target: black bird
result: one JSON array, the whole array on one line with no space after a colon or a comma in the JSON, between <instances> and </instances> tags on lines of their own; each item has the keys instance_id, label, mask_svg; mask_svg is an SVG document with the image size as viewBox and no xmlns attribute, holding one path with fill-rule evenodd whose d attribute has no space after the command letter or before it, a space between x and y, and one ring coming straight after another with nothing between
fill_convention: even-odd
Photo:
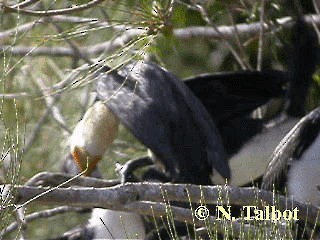
<instances>
[{"instance_id":1,"label":"black bird","mask_svg":"<svg viewBox=\"0 0 320 240\"><path fill-rule=\"evenodd\" d=\"M170 171L185 171L183 167L188 167L187 173L195 176L201 163L205 163L201 171L206 173L204 177L207 180L195 179L207 184L211 183L209 176L212 172L212 168L208 167L207 161L199 160L201 156L196 153L200 150L199 141L194 143L194 136L199 137L202 133L197 130L205 128L192 124L192 120L184 117L180 107L174 105L177 101L179 94L172 95L169 91L162 96L158 94L166 90L164 86L169 85L168 89L175 84L181 88L185 89L182 83L173 75L154 64L145 63L142 65L155 73L143 74L140 80L129 80L122 76L114 75L117 73L101 74L96 86L97 91L107 96L120 95L114 100L108 100L105 104L98 102L90 108L76 128L71 139L71 151L80 166L84 169L86 168L86 159L90 159L88 172L92 171L106 149L115 138L120 116L114 116L120 114L122 118L120 121L131 130L138 139L152 149L152 146L159 149L166 154L167 162L173 167L175 160L169 160L168 148L180 155L178 162L179 167ZM249 139L262 129L264 120L250 117L250 113L258 107L266 103L272 98L282 98L285 93L284 87L287 80L287 73L282 71L269 70L265 71L244 71L202 75L182 81L201 101L218 127L225 147L229 156L237 152L245 141ZM183 97L188 98L188 105L199 106L199 101L191 102L194 96L186 89ZM239 182L242 174L244 177L243 184L248 182L253 178L244 172L236 176ZM135 97L135 110L128 108L128 101L131 105L132 98ZM153 92L146 91L145 82L152 85ZM155 136L159 136L163 139L157 144ZM225 177L218 179L220 184L225 182ZM261 175L266 166L265 162L262 169L257 176ZM169 120L170 110L176 112ZM184 150L180 152L181 148L192 152L192 156ZM156 105L152 111L147 109L152 105ZM167 84L174 79L174 84ZM173 121L178 128L173 128ZM156 122L161 128L156 129ZM179 138L177 132L184 136ZM201 115L193 115L194 119ZM205 121L200 117L201 124ZM161 117L167 121L160 121ZM217 130L213 130L213 137ZM110 110L109 104L114 108ZM174 100L170 101L170 95ZM191 139L185 139L187 135ZM232 172L238 173L237 169ZM181 117L174 119L177 115ZM140 88L146 92L141 92ZM203 111L203 106L199 110ZM152 131L157 131L155 135ZM154 154L160 159L158 154ZM109 114L113 112L117 114ZM156 178L160 178L160 174Z\"/></svg>"},{"instance_id":2,"label":"black bird","mask_svg":"<svg viewBox=\"0 0 320 240\"><path fill-rule=\"evenodd\" d=\"M226 120L221 122L217 121L217 125L221 133L227 151L231 156L229 161L232 177L229 184L241 186L246 184L258 177L262 176L274 149L280 141L298 121L301 117L305 115L305 102L308 90L312 80L312 75L315 70L318 56L318 45L317 38L313 29L306 24L302 18L297 20L293 29L292 50L289 60L288 73L289 88L287 94L287 99L285 105L284 110L270 120L241 117L237 119ZM222 183L224 179L219 181L217 173L213 177L215 183ZM228 145L228 140L233 139L233 135L236 139L232 145ZM205 105L204 100L200 99ZM224 128L224 122L226 123Z\"/></svg>"},{"instance_id":3,"label":"black bird","mask_svg":"<svg viewBox=\"0 0 320 240\"><path fill-rule=\"evenodd\" d=\"M133 122L126 123L137 132L138 138L143 134L147 134L145 141L155 140L155 144L160 144L167 145L166 141L158 142L156 137L158 133L153 134L152 129L158 126L157 130L162 129L162 134L167 134L166 138L174 137L175 131L190 131L184 124L184 118L177 107L174 103L179 102L179 88L186 89L184 94L190 99L186 102L192 107L197 108L196 114L203 114L201 108L197 110L198 101L188 103L194 98L180 80L156 65L144 63L144 67L151 70L151 76L146 74L142 75L142 81L140 78L132 79L116 75L102 75L102 79L98 80L96 87L98 94L104 95L107 88L109 94L118 94L117 89L123 84L132 84L122 86L121 97L108 109L109 100L105 104L100 101L96 102L86 113L75 129L71 138L71 151L75 159L78 160L78 165L84 165L82 169L86 168L86 159L90 160L87 175L91 175L97 163L106 149L116 136L120 117L126 118L130 114L134 114ZM283 84L282 73L273 73L266 75L259 72L241 72L237 73L232 73L218 74L210 80L210 84L211 92L217 91L217 95L229 94L230 100L228 102L226 96L218 99L224 103L229 102L235 104L230 106L232 110L236 104L239 114L235 114L235 112L224 108L216 113L223 114L227 119L230 115L237 116L241 113L246 113L267 101L271 96L276 97L282 94L282 86ZM105 223L113 234L118 237L123 233L120 228L116 228L108 221L118 219L120 215L127 217L126 228L130 228L130 233L137 232L140 236L144 236L145 230L141 223L141 217L136 214L126 213L101 209L94 209L88 224L79 228L74 229L64 234L63 239L77 239L77 236L85 236L89 239L99 236L110 236L100 219L101 218ZM248 96L242 88L238 88L231 91L232 87L227 85L236 79L242 80L244 75L248 82L240 81L237 86L242 86L247 85L249 81L254 81L256 85L254 91L247 87L244 89L250 89L252 96ZM178 92L177 94L162 92L170 97L178 100L172 101L164 95L165 99L155 100L162 91L157 88L162 88L171 81L177 85L177 90L175 84L172 88ZM166 114L171 111L177 114L173 117L181 116L179 117L175 126L180 126L177 128L172 128L165 130L167 118ZM141 98L135 107L140 109L140 112L134 111L129 104L136 93ZM156 105L156 109L145 104L149 101L166 101L164 105ZM69 161L65 169L74 174L76 170L73 163ZM187 151L193 151L198 156L197 151L204 151L194 146L195 143L189 141L191 148ZM261 86L268 78L270 83L267 88L261 88L257 91L257 86ZM123 115L118 117L110 111L112 106ZM178 139L174 143L172 138L169 142L173 143L173 147L177 148L182 140ZM200 125L187 125L196 131L202 130ZM191 80L186 84L193 84L193 89L196 89L198 85ZM207 175L211 174L212 168L201 170L206 172ZM194 164L208 164L204 160L197 162L198 158ZM146 84L145 89L141 85L142 90L134 85L139 85ZM144 177L144 179L153 179L158 177L154 175L151 177ZM198 181L185 179L184 182L196 182ZM187 170L194 174L198 169ZM150 84L154 84L152 88L154 92L150 91ZM106 86L104 84L112 84L112 87ZM146 96L139 92L143 90ZM186 109L187 116L191 116ZM142 121L149 121L147 125ZM199 175L194 175L195 178L199 178ZM151 120L156 116L156 121ZM209 182L207 176L205 182ZM123 97L127 101L122 101ZM180 107L185 105L180 103ZM205 133L203 137L208 137ZM181 168L178 164L179 172ZM274 74L278 77L273 78ZM163 106L164 112L161 111ZM170 90L169 86L166 90ZM152 149L151 145L147 145ZM202 120L207 125L208 123ZM255 98L259 100L254 101Z\"/></svg>"},{"instance_id":4,"label":"black bird","mask_svg":"<svg viewBox=\"0 0 320 240\"><path fill-rule=\"evenodd\" d=\"M86 168L87 158L89 162L88 170L92 171L104 151L116 135L116 130L119 120L139 140L152 151L158 160L162 163L174 182L184 182L198 184L211 184L210 176L214 168L225 178L230 178L230 171L226 160L226 156L220 135L207 111L195 96L179 79L169 72L155 64L151 63L138 62L124 66L121 70L100 74L96 82L96 90L99 101L90 108L76 128L71 139L71 152L77 161L82 170Z\"/></svg>"},{"instance_id":5,"label":"black bird","mask_svg":"<svg viewBox=\"0 0 320 240\"><path fill-rule=\"evenodd\" d=\"M206 108L217 126L222 138L224 146L228 155L231 156L239 151L243 144L260 131L266 119L254 118L250 114L256 109L275 100L282 101L287 90L286 87L288 80L287 72L275 70L264 70L262 71L246 71L224 72L194 76L183 81L202 103ZM249 171L238 174L238 168L231 169L231 183L234 184L238 182L234 180L233 174L241 183L248 183L253 178L262 176L264 170L268 161L268 157L264 157L262 163L258 162L259 158L255 159L251 158L253 162L257 161L257 166L262 165L259 172L253 171L251 177ZM145 174L146 178L151 178L155 176L159 179L160 175L155 168L150 168ZM225 179L216 177L214 183L224 183ZM244 156L242 159L245 163ZM165 180L170 182L170 179Z\"/></svg>"}]
</instances>

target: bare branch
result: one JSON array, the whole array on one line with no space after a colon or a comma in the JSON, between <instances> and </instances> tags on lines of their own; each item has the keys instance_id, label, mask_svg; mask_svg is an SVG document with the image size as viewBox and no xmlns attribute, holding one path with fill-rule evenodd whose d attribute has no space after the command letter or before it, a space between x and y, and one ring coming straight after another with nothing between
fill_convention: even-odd
<instances>
[{"instance_id":1,"label":"bare branch","mask_svg":"<svg viewBox=\"0 0 320 240\"><path fill-rule=\"evenodd\" d=\"M127 204L134 202L138 199L141 201L146 201L163 202L163 193L165 193L165 197L168 201L189 202L200 203L204 198L207 204L233 204L241 206L255 206L262 208L267 205L277 205L279 210L283 211L291 208L293 209L297 207L299 211L299 219L303 219L311 224L316 224L320 225L320 219L317 217L319 209L311 205L301 203L282 196L277 196L276 201L273 193L268 191L252 188L241 188L229 186L199 186L188 184L170 184L148 183L128 183L130 184L119 185L114 187L97 189L91 188L77 188L59 189L43 194L48 188L43 188L15 186L16 196L21 202L30 201L31 200L43 204L55 204L85 207L97 207L118 210L129 210ZM137 209L133 208L132 211L140 213Z\"/></svg>"},{"instance_id":2,"label":"bare branch","mask_svg":"<svg viewBox=\"0 0 320 240\"><path fill-rule=\"evenodd\" d=\"M236 27L240 37L250 37L255 36L260 33L261 26L260 22L257 22L249 24L238 24L234 26L221 26L217 28L221 34L226 39L233 39L235 32L234 28ZM219 33L211 27L187 27L189 28L177 29L174 30L174 34L178 39L183 40L200 37L205 38L219 39ZM276 32L282 29L288 29L292 27L294 23L292 17L284 17L274 20L279 25L275 26L269 26L265 24L263 25L265 32ZM319 26L320 24L320 15L306 15L305 19L308 24L312 24L314 19L315 24Z\"/></svg>"},{"instance_id":3,"label":"bare branch","mask_svg":"<svg viewBox=\"0 0 320 240\"><path fill-rule=\"evenodd\" d=\"M240 55L242 60L245 65L247 69L252 69L252 67L248 61L247 60L246 53L245 55L244 47L240 40L238 31L235 23L234 22L231 12L229 8L227 8L228 15L231 23L234 27L235 34L234 37L238 46Z\"/></svg>"},{"instance_id":4,"label":"bare branch","mask_svg":"<svg viewBox=\"0 0 320 240\"><path fill-rule=\"evenodd\" d=\"M48 89L43 80L39 78L35 77L34 76L35 81L42 92L43 95L48 109L51 109L51 114L53 117L53 118L64 131L65 135L69 135L72 133L71 131L66 124L66 123L63 116L62 115L60 109L56 106L55 102L58 100L59 96L59 95L55 97L51 95L49 91L46 89Z\"/></svg>"},{"instance_id":5,"label":"bare branch","mask_svg":"<svg viewBox=\"0 0 320 240\"><path fill-rule=\"evenodd\" d=\"M12 12L22 14L36 16L50 16L68 14L74 13L76 12L85 10L93 7L105 1L106 0L93 0L89 2L88 3L77 6L75 6L75 5L70 8L53 10L36 11L23 9L14 7L15 6L8 6L4 5L2 6L3 8L4 13L8 13Z\"/></svg>"},{"instance_id":6,"label":"bare branch","mask_svg":"<svg viewBox=\"0 0 320 240\"><path fill-rule=\"evenodd\" d=\"M203 18L216 32L217 33L220 40L222 40L222 42L233 55L241 67L243 69L247 69L247 68L243 60L236 51L233 47L219 30L219 29L211 20L206 9L200 4L196 4L195 6L197 7ZM234 34L237 34L237 28L233 28Z\"/></svg>"},{"instance_id":7,"label":"bare branch","mask_svg":"<svg viewBox=\"0 0 320 240\"><path fill-rule=\"evenodd\" d=\"M28 222L28 223L38 219L45 218L45 219L56 216L56 215L68 212L77 212L84 209L80 208L78 208L66 206L61 206L51 209L45 210L38 212L33 213L26 216L25 217L25 221ZM2 236L7 234L15 230L19 227L18 222L12 222L7 228L0 232L0 236Z\"/></svg>"},{"instance_id":8,"label":"bare branch","mask_svg":"<svg viewBox=\"0 0 320 240\"><path fill-rule=\"evenodd\" d=\"M0 45L0 53L4 51L9 51L12 55L27 56L46 56L48 55L58 57L62 57L67 56L72 57L76 57L77 55L73 49L69 47L33 47L19 46L13 47L9 45ZM145 30L132 29L127 31L122 35L112 40L94 45L85 47L79 47L79 51L82 55L87 56L98 55L98 54L111 52L116 49L123 46L127 43L131 41L133 38L145 33Z\"/></svg>"},{"instance_id":9,"label":"bare branch","mask_svg":"<svg viewBox=\"0 0 320 240\"><path fill-rule=\"evenodd\" d=\"M28 31L35 27L37 25L43 22L39 21L32 21L34 22L27 23L19 26L12 29L7 30L2 32L0 32L0 40L3 40L10 37L14 36L18 33L23 33Z\"/></svg>"},{"instance_id":10,"label":"bare branch","mask_svg":"<svg viewBox=\"0 0 320 240\"><path fill-rule=\"evenodd\" d=\"M262 65L263 47L264 41L263 43L264 38L263 40L264 27L263 29L264 23L264 19L265 1L263 0L261 0L260 11L260 26L261 24L259 35L259 44L258 49L257 64L257 68L256 68L259 72L261 69Z\"/></svg>"},{"instance_id":11,"label":"bare branch","mask_svg":"<svg viewBox=\"0 0 320 240\"><path fill-rule=\"evenodd\" d=\"M22 34L34 28L35 26L46 23L53 23L55 22L60 23L58 22L67 23L72 23L79 24L88 23L89 25L93 25L101 27L110 27L110 24L104 22L100 22L97 18L86 18L71 16L66 16L60 15L58 16L46 17L38 19L38 20L23 24L20 25L11 29L1 32L0 33L0 40L4 40L8 38L17 34Z\"/></svg>"},{"instance_id":12,"label":"bare branch","mask_svg":"<svg viewBox=\"0 0 320 240\"><path fill-rule=\"evenodd\" d=\"M45 172L41 172L33 176L27 183L28 186L56 186L65 182L71 178L72 176L66 174L58 173ZM88 177L80 177L75 179L71 182L62 186L65 187L76 186L89 187L102 188L114 186L119 184L120 180L116 179L112 180L107 180Z\"/></svg>"},{"instance_id":13,"label":"bare branch","mask_svg":"<svg viewBox=\"0 0 320 240\"><path fill-rule=\"evenodd\" d=\"M25 98L27 98L33 96L25 92L20 92L18 93L0 93L0 98L9 99Z\"/></svg>"},{"instance_id":14,"label":"bare branch","mask_svg":"<svg viewBox=\"0 0 320 240\"><path fill-rule=\"evenodd\" d=\"M47 119L51 112L51 109L47 108L45 112L42 114L40 118L36 124L36 125L31 133L27 136L25 145L23 149L24 154L28 151L38 136L40 132L43 125Z\"/></svg>"},{"instance_id":15,"label":"bare branch","mask_svg":"<svg viewBox=\"0 0 320 240\"><path fill-rule=\"evenodd\" d=\"M22 8L27 7L40 1L38 0L26 0L10 7L17 8Z\"/></svg>"},{"instance_id":16,"label":"bare branch","mask_svg":"<svg viewBox=\"0 0 320 240\"><path fill-rule=\"evenodd\" d=\"M213 27L190 27L179 29L175 29L173 33L175 37L181 40L186 40L196 38L221 39L221 35L225 39L234 39L235 29L237 29L238 36L244 38L255 36L260 33L262 27L260 22L255 23L247 24L238 24L234 26L223 26L217 27L218 33ZM123 46L134 38L145 33L146 31L142 29L129 29L123 34L115 39L94 45L85 47L80 47L79 49L80 53L86 56L93 56L98 54L111 52L116 49ZM32 56L41 56L46 55L58 57L65 57L63 56L75 57L76 53L69 47L39 47L17 46L13 47L9 45L0 45L0 52L7 51L14 55L25 56L25 55ZM293 21L291 17L285 17L275 20L279 24L276 26L269 26L265 24L263 25L264 29L264 34L272 32L276 32L282 29L287 29L292 27ZM309 24L315 24L320 27L320 15L306 15L306 22ZM5 37L11 34L13 30L9 34L8 32L2 37ZM92 19L93 23L96 19ZM0 34L0 40L1 38L1 32Z\"/></svg>"}]
</instances>

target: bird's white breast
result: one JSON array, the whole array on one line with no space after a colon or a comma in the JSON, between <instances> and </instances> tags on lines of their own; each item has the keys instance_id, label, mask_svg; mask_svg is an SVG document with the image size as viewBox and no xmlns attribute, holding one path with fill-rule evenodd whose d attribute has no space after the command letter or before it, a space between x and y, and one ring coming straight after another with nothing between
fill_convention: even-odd
<instances>
[{"instance_id":1,"label":"bird's white breast","mask_svg":"<svg viewBox=\"0 0 320 240\"><path fill-rule=\"evenodd\" d=\"M144 239L145 235L145 228L141 216L137 214L133 213L124 212L105 209L95 208L92 213L92 215L89 221L89 226L94 228L94 239Z\"/></svg>"},{"instance_id":2,"label":"bird's white breast","mask_svg":"<svg viewBox=\"0 0 320 240\"><path fill-rule=\"evenodd\" d=\"M298 120L299 119L295 119L289 118L282 122L272 127L267 128L257 135L250 139L247 143L243 145L239 152L232 156L229 160L229 164L231 171L231 179L229 182L230 185L239 186L249 183L258 177L262 176L268 164L271 155L281 139L285 136ZM224 184L225 182L220 175L214 173L213 178L213 182L217 184Z\"/></svg>"},{"instance_id":3,"label":"bird's white breast","mask_svg":"<svg viewBox=\"0 0 320 240\"><path fill-rule=\"evenodd\" d=\"M310 201L313 205L320 206L320 192L317 186L320 186L320 134L318 136L308 149L306 149L299 160L293 162L289 171L287 181L288 191L291 196L292 194L295 199L301 202L306 202Z\"/></svg>"}]
</instances>

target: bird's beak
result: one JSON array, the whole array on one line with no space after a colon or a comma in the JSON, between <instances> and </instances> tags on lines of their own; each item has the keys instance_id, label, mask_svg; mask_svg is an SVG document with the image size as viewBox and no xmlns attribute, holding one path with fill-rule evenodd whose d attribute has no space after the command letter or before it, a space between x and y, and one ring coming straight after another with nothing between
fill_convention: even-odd
<instances>
[{"instance_id":1,"label":"bird's beak","mask_svg":"<svg viewBox=\"0 0 320 240\"><path fill-rule=\"evenodd\" d=\"M72 156L73 155L75 161L79 167L81 171L82 172L83 172L85 176L90 176L90 175L96 167L97 163L101 160L101 156L95 156L93 157L89 155L86 151L81 148L77 147L76 146L72 152Z\"/></svg>"}]
</instances>

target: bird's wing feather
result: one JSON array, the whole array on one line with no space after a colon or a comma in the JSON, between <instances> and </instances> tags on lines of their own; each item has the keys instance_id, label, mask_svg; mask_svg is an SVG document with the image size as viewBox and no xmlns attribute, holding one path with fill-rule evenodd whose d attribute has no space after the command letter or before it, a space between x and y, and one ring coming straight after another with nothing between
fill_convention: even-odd
<instances>
[{"instance_id":1,"label":"bird's wing feather","mask_svg":"<svg viewBox=\"0 0 320 240\"><path fill-rule=\"evenodd\" d=\"M271 157L263 178L262 187L264 189L272 190L274 188L280 190L284 188L285 184L286 174L289 166L291 162L297 159L301 156L305 149L309 147L310 145L320 132L320 107L318 107L301 119L290 131L281 141L276 148Z\"/></svg>"},{"instance_id":2,"label":"bird's wing feather","mask_svg":"<svg viewBox=\"0 0 320 240\"><path fill-rule=\"evenodd\" d=\"M225 72L210 74L205 74L186 79L184 82L200 100L207 109L217 124L223 123L226 120L248 114L258 107L264 104L272 98L284 97L285 93L285 85L287 81L287 73L282 71L272 70L264 70L262 71L249 71Z\"/></svg>"}]
</instances>

